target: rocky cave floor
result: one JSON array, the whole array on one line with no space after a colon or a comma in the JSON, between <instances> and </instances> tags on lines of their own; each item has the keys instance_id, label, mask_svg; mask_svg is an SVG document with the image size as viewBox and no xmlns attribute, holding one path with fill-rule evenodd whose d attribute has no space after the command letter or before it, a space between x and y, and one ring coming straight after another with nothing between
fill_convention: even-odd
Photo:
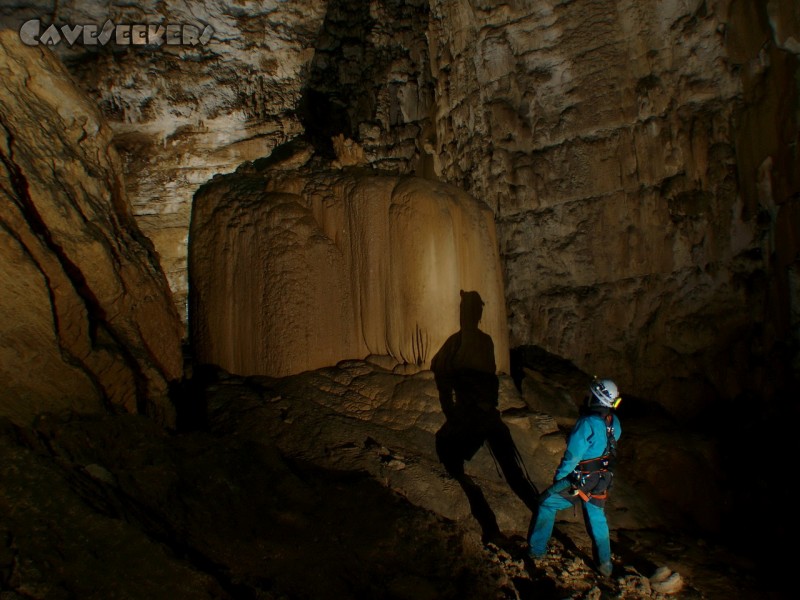
<instances>
[{"instance_id":1,"label":"rocky cave floor","mask_svg":"<svg viewBox=\"0 0 800 600\"><path fill-rule=\"evenodd\" d=\"M352 434L355 444L331 444L321 423L336 419L317 408L321 421L306 420L307 451L286 452L276 428L303 421L303 415L281 401L303 390L303 379L290 382L223 376L191 389L192 398L202 398L207 411L197 420L184 420L182 433L168 433L144 417L128 415L93 417L42 417L33 428L20 428L5 421L0 428L0 587L1 600L41 599L336 599L665 598L784 598L776 582L759 578L754 563L690 532L660 529L611 530L616 568L612 578L601 578L591 569L590 545L581 521L558 521L548 557L534 566L525 554L526 521L516 530L505 530L506 541L484 545L473 518L451 520L414 505L365 470L329 467L335 463L313 460L316 454L370 454L394 472L423 459L393 454L373 438Z\"/></svg>"}]
</instances>

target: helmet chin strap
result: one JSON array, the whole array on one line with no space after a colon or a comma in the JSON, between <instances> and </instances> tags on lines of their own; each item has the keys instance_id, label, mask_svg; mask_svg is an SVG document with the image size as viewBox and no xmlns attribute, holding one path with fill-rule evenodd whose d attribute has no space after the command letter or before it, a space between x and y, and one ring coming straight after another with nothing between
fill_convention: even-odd
<instances>
[{"instance_id":1,"label":"helmet chin strap","mask_svg":"<svg viewBox=\"0 0 800 600\"><path fill-rule=\"evenodd\" d=\"M608 405L604 403L594 395L590 393L587 397L585 403L588 408L598 408L617 409L620 404L622 400L621 396L618 397Z\"/></svg>"}]
</instances>

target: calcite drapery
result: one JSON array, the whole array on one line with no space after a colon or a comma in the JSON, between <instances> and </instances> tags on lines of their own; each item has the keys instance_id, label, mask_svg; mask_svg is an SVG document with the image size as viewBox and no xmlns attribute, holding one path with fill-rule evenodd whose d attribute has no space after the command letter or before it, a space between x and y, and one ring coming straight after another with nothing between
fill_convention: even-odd
<instances>
[{"instance_id":1,"label":"calcite drapery","mask_svg":"<svg viewBox=\"0 0 800 600\"><path fill-rule=\"evenodd\" d=\"M498 370L508 372L508 344L502 279L492 213L487 206L455 187L414 177L381 176L367 173L332 172L274 177L244 172L216 179L196 194L190 232L190 334L197 361L216 364L234 373L281 376L373 354L394 356L398 361L424 368L446 337L459 328L459 290L478 290L486 304L480 327L494 339Z\"/></svg>"}]
</instances>

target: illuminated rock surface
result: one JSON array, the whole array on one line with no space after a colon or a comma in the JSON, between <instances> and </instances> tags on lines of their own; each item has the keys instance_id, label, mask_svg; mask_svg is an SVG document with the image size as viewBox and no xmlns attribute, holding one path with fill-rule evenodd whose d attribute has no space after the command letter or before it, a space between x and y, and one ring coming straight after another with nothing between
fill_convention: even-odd
<instances>
[{"instance_id":1,"label":"illuminated rock surface","mask_svg":"<svg viewBox=\"0 0 800 600\"><path fill-rule=\"evenodd\" d=\"M588 372L611 372L630 393L657 400L674 413L692 417L709 410L716 401L743 393L771 394L782 378L786 348L799 346L798 295L790 291L798 276L797 161L797 51L787 39L799 39L797 2L637 0L517 3L477 3L472 11L460 0L431 1L431 70L436 83L437 106L435 150L442 178L490 201L496 208L508 303L511 347L533 344L570 359ZM769 271L774 279L771 288L761 278Z\"/></svg>"},{"instance_id":2,"label":"illuminated rock surface","mask_svg":"<svg viewBox=\"0 0 800 600\"><path fill-rule=\"evenodd\" d=\"M331 153L331 138L342 134L358 143L368 164L397 173L439 178L486 202L495 211L512 346L536 345L573 360L588 372L611 371L635 394L654 398L675 413L693 418L740 394L776 394L786 377L786 355L792 353L794 373L800 372L797 245L797 93L795 81L799 17L793 0L688 2L675 0L557 1L495 5L452 0L352 3L343 0L291 2L191 3L168 1L59 3L55 17L62 22L133 22L154 15L166 22L212 23L218 33L206 46L93 52L79 45L55 47L82 86L96 101L111 125L124 160L128 192L141 228L155 243L181 315L185 315L188 282L186 257L192 193L214 174L232 172L241 162L267 156L281 143L303 134L322 152ZM3 22L14 29L27 19L51 14L49 1L0 8Z\"/></svg>"},{"instance_id":3,"label":"illuminated rock surface","mask_svg":"<svg viewBox=\"0 0 800 600\"><path fill-rule=\"evenodd\" d=\"M493 338L497 369L508 374L509 368L503 283L492 214L488 207L452 186L413 177L378 176L367 172L296 173L279 170L262 172L252 169L213 181L196 195L191 232L191 338L197 362L215 364L237 374L282 376L371 355L387 355L404 364L425 368L447 337L459 329L460 290L478 290L485 305L480 327Z\"/></svg>"},{"instance_id":4,"label":"illuminated rock surface","mask_svg":"<svg viewBox=\"0 0 800 600\"><path fill-rule=\"evenodd\" d=\"M427 9L423 2L390 2L385 5L318 0L264 0L199 2L148 0L138 2L95 0L53 3L37 0L0 7L0 25L16 30L30 18L70 25L150 23L212 25L215 36L205 45L148 48L119 46L112 42L104 48L62 42L54 48L84 90L95 100L115 134L115 144L122 157L128 195L141 230L153 240L182 318L186 320L187 284L187 240L192 196L198 187L216 174L233 172L242 162L266 156L277 146L309 130L330 144L330 136L339 133L364 140L370 163L407 170L419 160L416 139L432 105L432 86L425 66ZM345 103L353 104L333 119L324 108Z\"/></svg>"},{"instance_id":5,"label":"illuminated rock surface","mask_svg":"<svg viewBox=\"0 0 800 600\"><path fill-rule=\"evenodd\" d=\"M4 282L0 290L0 376L4 385L0 414L25 424L40 413L66 411L90 412L116 407L132 412L145 412L165 424L172 424L175 412L167 398L168 381L182 377L181 328L166 282L149 239L143 236L132 218L120 175L119 160L111 144L111 133L95 108L71 82L62 65L47 50L22 46L15 32L1 31L0 36L0 232L0 273Z\"/></svg>"},{"instance_id":6,"label":"illuminated rock surface","mask_svg":"<svg viewBox=\"0 0 800 600\"><path fill-rule=\"evenodd\" d=\"M798 4L793 0L585 0L496 3L459 0L143 1L33 2L2 3L0 21L14 50L2 65L0 233L2 414L23 425L43 411L124 409L171 421L165 382L180 372L180 331L155 261L159 259L185 319L190 212L193 194L216 174L239 173L212 182L197 200L215 256L201 256L209 299L205 358L238 367L267 359L284 371L323 366L282 380L196 374L176 397L178 435L169 435L143 416L39 417L31 427L2 426L0 450L0 594L10 598L125 597L454 598L651 598L676 590L681 598L775 597L792 576L794 556L777 546L788 530L785 516L774 510L774 481L785 481L785 468L774 456L792 456L800 364L798 104ZM354 240L367 198L385 198L415 180L412 206L473 218L472 202L485 203L493 213L503 288L487 302L485 329L521 362L509 366L522 391L522 406L504 378L505 417L536 483L547 484L587 373L613 376L623 389L623 460L609 511L617 570L613 581L600 581L588 567L588 544L579 515L562 514L548 560L536 568L520 559L527 517L482 449L470 465L513 541L510 552L482 548L464 496L443 473L433 453L433 432L441 421L423 351L436 345L417 333L417 318L438 317L431 330L455 332L460 275L380 265L391 281L361 283L389 227L380 210L380 239ZM32 17L63 22L208 21L219 33L206 47L54 49L99 111L92 113L47 58L58 80L41 87L35 74L23 85L10 69L34 68L12 42L20 23ZM441 237L441 215L426 213L385 256L411 256L403 244ZM442 284L459 278L451 296L405 295L391 283ZM134 218L159 251L156 257L130 223L118 176L122 171ZM300 137L310 143L272 171L284 142ZM259 346L256 331L291 340L286 351ZM588 372L570 375L547 362L555 356ZM508 311L506 324L494 329L495 306ZM735 555L720 542L736 533ZM114 167L111 132L123 166Z\"/></svg>"}]
</instances>

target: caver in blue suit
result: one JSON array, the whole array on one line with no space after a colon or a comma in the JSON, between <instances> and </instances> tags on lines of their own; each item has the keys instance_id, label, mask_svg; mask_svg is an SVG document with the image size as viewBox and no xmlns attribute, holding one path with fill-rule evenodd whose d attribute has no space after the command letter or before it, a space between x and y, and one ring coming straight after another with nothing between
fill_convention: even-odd
<instances>
[{"instance_id":1,"label":"caver in blue suit","mask_svg":"<svg viewBox=\"0 0 800 600\"><path fill-rule=\"evenodd\" d=\"M611 380L594 380L589 388L591 392L586 408L577 421L569 437L566 451L555 473L553 485L542 494L533 530L529 542L529 553L534 559L545 556L548 542L551 536L557 512L580 502L582 506L585 522L593 543L594 558L601 573L610 577L612 570L609 531L604 509L604 505L613 475L613 461L616 450L616 443L621 433L621 424L613 411L620 402L616 386Z\"/></svg>"}]
</instances>

